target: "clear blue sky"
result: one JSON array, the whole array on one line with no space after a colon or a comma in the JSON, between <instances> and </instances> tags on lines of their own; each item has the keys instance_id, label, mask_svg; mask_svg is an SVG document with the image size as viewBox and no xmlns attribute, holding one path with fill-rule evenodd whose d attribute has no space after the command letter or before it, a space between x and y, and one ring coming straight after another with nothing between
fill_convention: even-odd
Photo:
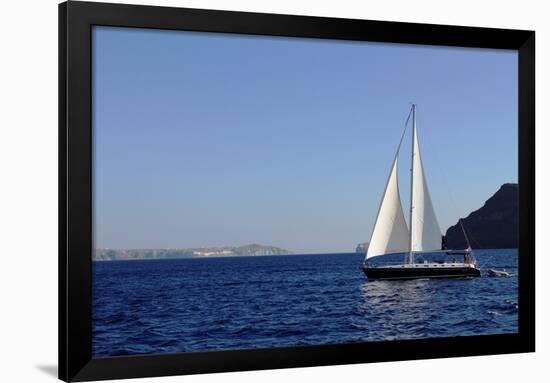
<instances>
[{"instance_id":1,"label":"clear blue sky","mask_svg":"<svg viewBox=\"0 0 550 383\"><path fill-rule=\"evenodd\" d=\"M299 252L352 252L357 242L368 241L393 156L412 101L418 105L418 129L425 170L437 215L443 230L479 206L505 182L517 182L517 55L511 51L318 40L99 27L93 27L94 233L96 247L125 248L165 248L234 245L256 243L278 246ZM404 206L408 206L410 141L405 142L400 159L400 187Z\"/></svg>"}]
</instances>

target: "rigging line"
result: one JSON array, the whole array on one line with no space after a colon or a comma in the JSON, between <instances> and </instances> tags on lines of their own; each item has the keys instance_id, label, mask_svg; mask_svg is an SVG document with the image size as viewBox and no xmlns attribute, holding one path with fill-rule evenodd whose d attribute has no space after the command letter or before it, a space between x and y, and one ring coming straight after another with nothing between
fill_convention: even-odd
<instances>
[{"instance_id":1,"label":"rigging line","mask_svg":"<svg viewBox=\"0 0 550 383\"><path fill-rule=\"evenodd\" d=\"M459 222L461 227L465 238L467 243L468 248L471 249L471 245L467 235L466 231L462 222L463 221L461 217L459 220Z\"/></svg>"},{"instance_id":2,"label":"rigging line","mask_svg":"<svg viewBox=\"0 0 550 383\"><path fill-rule=\"evenodd\" d=\"M485 267L490 261L492 261L495 256L495 254L492 254L488 256L485 260L482 265L479 266L480 269Z\"/></svg>"},{"instance_id":3,"label":"rigging line","mask_svg":"<svg viewBox=\"0 0 550 383\"><path fill-rule=\"evenodd\" d=\"M490 261L492 261L494 255L490 255L485 261L486 262L482 262L484 263L480 265L479 266L480 269L484 269L485 267L489 262Z\"/></svg>"},{"instance_id":4,"label":"rigging line","mask_svg":"<svg viewBox=\"0 0 550 383\"><path fill-rule=\"evenodd\" d=\"M437 149L437 145L433 145L430 134L425 133L423 138L427 141L430 148L433 148L432 152L436 158L435 158L439 172L443 181L443 183L451 201L451 207L455 216L455 217L459 217L458 220L463 230L465 237L467 244L469 241L466 235L466 232L462 223L460 223L462 218L458 213L457 206L451 189L444 171L442 168L442 162L440 161L441 155L440 157Z\"/></svg>"},{"instance_id":5,"label":"rigging line","mask_svg":"<svg viewBox=\"0 0 550 383\"><path fill-rule=\"evenodd\" d=\"M401 145L405 136L406 130L407 127L413 110L412 105L408 115L404 125L403 130L399 143L396 155L397 156L400 150Z\"/></svg>"}]
</instances>

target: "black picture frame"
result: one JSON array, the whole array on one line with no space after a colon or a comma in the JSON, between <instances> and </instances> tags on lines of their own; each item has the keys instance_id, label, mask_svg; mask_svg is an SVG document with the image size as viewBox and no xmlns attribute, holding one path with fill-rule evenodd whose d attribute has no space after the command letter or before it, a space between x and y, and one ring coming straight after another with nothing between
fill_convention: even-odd
<instances>
[{"instance_id":1,"label":"black picture frame","mask_svg":"<svg viewBox=\"0 0 550 383\"><path fill-rule=\"evenodd\" d=\"M66 381L80 381L298 367L510 353L534 352L535 346L535 31L530 31L375 21L162 7L68 1L59 5L59 378ZM91 28L95 25L197 31L382 42L504 49L516 50L518 54L518 97L519 265L519 317L517 334L488 335L281 348L127 356L92 359L92 149Z\"/></svg>"}]
</instances>

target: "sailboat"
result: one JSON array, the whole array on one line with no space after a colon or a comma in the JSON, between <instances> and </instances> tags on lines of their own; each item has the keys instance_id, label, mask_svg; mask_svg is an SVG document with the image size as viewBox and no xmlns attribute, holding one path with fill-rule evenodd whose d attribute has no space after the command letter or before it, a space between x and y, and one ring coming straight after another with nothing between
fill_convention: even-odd
<instances>
[{"instance_id":1,"label":"sailboat","mask_svg":"<svg viewBox=\"0 0 550 383\"><path fill-rule=\"evenodd\" d=\"M392 163L389 175L372 232L362 269L369 279L403 279L426 278L480 277L480 271L476 264L469 241L461 221L460 222L468 247L462 250L444 250L444 241L430 196L421 158L416 123L416 105L413 103ZM398 157L411 113L412 115L412 141L409 228L406 223L401 201L398 183ZM416 261L423 253L463 254L463 261L442 262ZM371 258L383 255L400 253L404 255L404 262L396 265L376 266L370 263Z\"/></svg>"}]
</instances>

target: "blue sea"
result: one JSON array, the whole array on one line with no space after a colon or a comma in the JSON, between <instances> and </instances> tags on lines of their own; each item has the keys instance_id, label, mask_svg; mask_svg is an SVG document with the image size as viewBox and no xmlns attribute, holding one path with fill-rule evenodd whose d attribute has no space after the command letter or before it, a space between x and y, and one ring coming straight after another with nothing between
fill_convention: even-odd
<instances>
[{"instance_id":1,"label":"blue sea","mask_svg":"<svg viewBox=\"0 0 550 383\"><path fill-rule=\"evenodd\" d=\"M93 357L124 355L314 345L417 338L460 336L518 332L517 249L476 251L475 255L482 270L481 278L463 279L432 279L401 281L368 281L360 269L363 254L338 254L178 259L172 260L115 261L93 262ZM485 275L488 268L504 269L513 275L506 278L492 278ZM397 260L380 258L379 262Z\"/></svg>"}]
</instances>

